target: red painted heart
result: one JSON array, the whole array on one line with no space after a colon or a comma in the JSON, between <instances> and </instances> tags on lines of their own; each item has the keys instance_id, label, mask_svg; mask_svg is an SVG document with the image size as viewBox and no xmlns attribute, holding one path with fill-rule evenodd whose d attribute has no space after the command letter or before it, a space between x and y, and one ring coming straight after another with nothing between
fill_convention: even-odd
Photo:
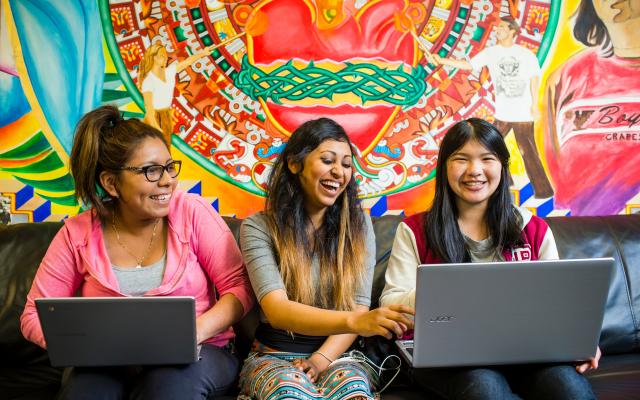
<instances>
[{"instance_id":1,"label":"red painted heart","mask_svg":"<svg viewBox=\"0 0 640 400\"><path fill-rule=\"evenodd\" d=\"M335 72L348 65L374 65L384 70L413 67L417 65L417 47L411 35L398 29L394 23L394 15L405 12L408 4L405 0L380 0L370 2L354 16L341 9L326 9L307 0L267 0L257 4L246 26L259 27L247 30L248 62L263 71L273 71L289 62L302 67L313 66L326 71ZM384 101L368 101L363 104L362 98L355 94L343 94L329 98L305 97L279 102L269 99L259 99L270 118L283 133L288 134L303 122L323 115L332 118L343 126L356 146L365 154L371 150L390 125L400 106Z\"/></svg>"}]
</instances>

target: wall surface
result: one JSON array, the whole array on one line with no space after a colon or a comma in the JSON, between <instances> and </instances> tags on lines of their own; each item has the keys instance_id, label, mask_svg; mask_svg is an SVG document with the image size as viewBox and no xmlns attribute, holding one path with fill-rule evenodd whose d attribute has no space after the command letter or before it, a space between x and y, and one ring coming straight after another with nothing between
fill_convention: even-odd
<instances>
[{"instance_id":1,"label":"wall surface","mask_svg":"<svg viewBox=\"0 0 640 400\"><path fill-rule=\"evenodd\" d=\"M183 160L180 187L207 197L222 214L244 217L263 208L265 182L272 164L296 126L310 118L329 115L344 126L356 147L356 174L364 204L375 215L426 210L433 195L433 180L439 142L450 126L463 118L478 117L494 121L498 98L522 87L513 77L528 64L501 52L495 58L498 70L487 68L470 71L426 62L425 50L444 58L468 60L497 45L496 28L502 16L513 15L522 28L515 42L534 56L542 71L528 94L533 101L533 130L518 135L508 129L506 139L512 154L513 200L540 215L605 215L640 211L640 5L640 0L615 2L595 1L467 0L262 0L258 1L206 0L130 1L120 0L0 0L0 222L59 220L79 212L68 167L74 127L82 114L102 104L115 103L127 117L144 118L145 106L139 79L140 63L147 49L158 42L167 50L169 64L180 62L208 46L222 44L177 74L171 105L173 118L172 157Z\"/></svg>"}]
</instances>

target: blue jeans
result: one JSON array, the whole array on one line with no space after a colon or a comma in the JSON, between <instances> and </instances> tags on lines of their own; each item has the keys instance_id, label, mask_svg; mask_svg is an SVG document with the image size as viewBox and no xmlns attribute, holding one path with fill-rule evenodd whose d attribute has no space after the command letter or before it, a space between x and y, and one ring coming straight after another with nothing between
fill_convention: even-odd
<instances>
[{"instance_id":1,"label":"blue jeans","mask_svg":"<svg viewBox=\"0 0 640 400\"><path fill-rule=\"evenodd\" d=\"M526 366L503 366L492 368L454 368L414 369L413 376L415 382L446 399L466 399L470 400L491 399L546 399L550 400L557 399L595 400L595 396L587 379L576 371L573 365L528 365Z\"/></svg>"},{"instance_id":2,"label":"blue jeans","mask_svg":"<svg viewBox=\"0 0 640 400\"><path fill-rule=\"evenodd\" d=\"M201 347L200 355L201 359L195 363L183 365L128 367L81 367L73 368L59 395L60 399L68 400L85 399L175 399L213 399L224 394L236 380L239 367L239 360L229 350L206 344Z\"/></svg>"}]
</instances>

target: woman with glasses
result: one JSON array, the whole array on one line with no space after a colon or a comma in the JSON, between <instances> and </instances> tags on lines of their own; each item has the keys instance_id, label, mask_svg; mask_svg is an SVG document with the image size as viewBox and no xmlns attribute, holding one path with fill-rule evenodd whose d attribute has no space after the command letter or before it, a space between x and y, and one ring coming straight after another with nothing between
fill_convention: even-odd
<instances>
[{"instance_id":1,"label":"woman with glasses","mask_svg":"<svg viewBox=\"0 0 640 400\"><path fill-rule=\"evenodd\" d=\"M63 388L62 398L120 398L187 399L210 398L223 394L236 378L239 362L231 350L230 340L235 336L231 326L252 307L253 297L240 252L231 233L222 219L201 196L188 194L176 189L181 162L172 159L167 143L161 132L137 120L124 120L115 106L104 106L87 113L77 125L70 161L78 199L90 208L67 220L52 242L36 274L21 320L22 333L28 339L46 349L46 344L34 304L35 298L80 296L95 297L145 296L194 296L196 306L196 328L201 360L195 363L181 366L74 368Z\"/></svg>"}]
</instances>

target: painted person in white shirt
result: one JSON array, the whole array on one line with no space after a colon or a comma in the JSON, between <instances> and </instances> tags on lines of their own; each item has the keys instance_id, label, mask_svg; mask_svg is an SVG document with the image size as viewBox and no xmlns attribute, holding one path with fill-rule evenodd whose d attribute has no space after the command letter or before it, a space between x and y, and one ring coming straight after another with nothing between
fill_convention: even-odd
<instances>
[{"instance_id":1,"label":"painted person in white shirt","mask_svg":"<svg viewBox=\"0 0 640 400\"><path fill-rule=\"evenodd\" d=\"M167 65L168 57L166 49L162 43L155 43L146 50L138 70L138 84L144 100L145 114L143 121L144 122L163 132L167 143L171 144L171 135L173 131L173 119L171 107L176 79L176 74L181 72L198 60L206 55L210 54L213 49L214 45L207 47L203 50L184 59Z\"/></svg>"},{"instance_id":2,"label":"painted person in white shirt","mask_svg":"<svg viewBox=\"0 0 640 400\"><path fill-rule=\"evenodd\" d=\"M488 67L495 91L495 125L504 137L513 130L520 153L523 158L526 172L531 182L535 198L545 198L553 196L554 192L542 165L534 136L534 121L538 115L538 93L541 71L535 54L525 47L515 44L516 37L520 31L520 26L514 18L505 15L495 27L496 45L485 48L468 61L441 57L436 54L425 53L428 61L435 65L445 65L464 70L479 70Z\"/></svg>"}]
</instances>

